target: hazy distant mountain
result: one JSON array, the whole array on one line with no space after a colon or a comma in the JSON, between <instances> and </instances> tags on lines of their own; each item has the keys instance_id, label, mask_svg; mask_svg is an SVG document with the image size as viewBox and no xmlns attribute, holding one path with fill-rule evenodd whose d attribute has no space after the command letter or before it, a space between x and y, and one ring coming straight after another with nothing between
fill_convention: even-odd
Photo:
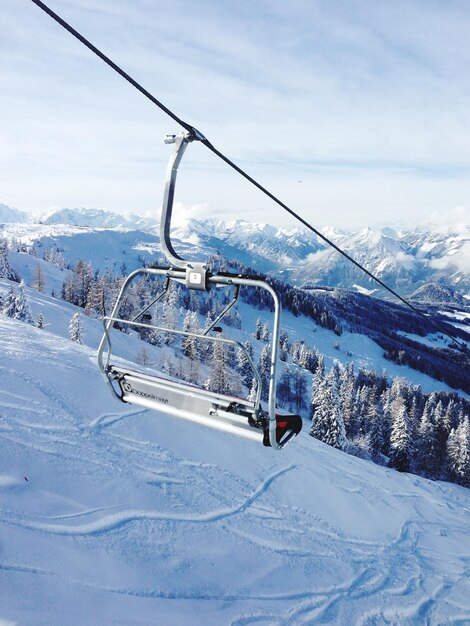
<instances>
[{"instance_id":1,"label":"hazy distant mountain","mask_svg":"<svg viewBox=\"0 0 470 626\"><path fill-rule=\"evenodd\" d=\"M50 210L43 213L36 217L40 223L51 224L66 224L74 226L96 228L118 228L147 230L156 226L158 220L150 220L134 214L124 216L108 210L84 208L65 208L57 210Z\"/></svg>"},{"instance_id":2,"label":"hazy distant mountain","mask_svg":"<svg viewBox=\"0 0 470 626\"><path fill-rule=\"evenodd\" d=\"M20 222L29 221L29 215L25 212L8 206L0 203L0 223L13 223Z\"/></svg>"}]
</instances>

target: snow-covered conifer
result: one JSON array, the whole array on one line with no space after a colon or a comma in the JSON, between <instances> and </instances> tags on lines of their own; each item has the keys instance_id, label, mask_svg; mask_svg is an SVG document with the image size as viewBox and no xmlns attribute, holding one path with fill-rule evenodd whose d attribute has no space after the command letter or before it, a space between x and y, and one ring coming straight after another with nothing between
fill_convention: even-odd
<instances>
[{"instance_id":1,"label":"snow-covered conifer","mask_svg":"<svg viewBox=\"0 0 470 626\"><path fill-rule=\"evenodd\" d=\"M43 269L39 263L37 263L33 271L32 284L32 288L40 292L44 292L45 288L45 281Z\"/></svg>"},{"instance_id":2,"label":"snow-covered conifer","mask_svg":"<svg viewBox=\"0 0 470 626\"><path fill-rule=\"evenodd\" d=\"M89 299L89 292L90 292L93 280L93 274L91 264L87 261L80 260L76 264L73 277L73 304L74 304L84 309Z\"/></svg>"},{"instance_id":3,"label":"snow-covered conifer","mask_svg":"<svg viewBox=\"0 0 470 626\"><path fill-rule=\"evenodd\" d=\"M287 331L283 330L280 335L280 339L279 343L280 347L280 353L279 351L281 361L286 362L288 359L289 347L288 336Z\"/></svg>"},{"instance_id":4,"label":"snow-covered conifer","mask_svg":"<svg viewBox=\"0 0 470 626\"><path fill-rule=\"evenodd\" d=\"M269 329L269 325L267 321L263 326L262 332L261 335L261 340L267 342L269 342L269 336L270 338Z\"/></svg>"},{"instance_id":5,"label":"snow-covered conifer","mask_svg":"<svg viewBox=\"0 0 470 626\"><path fill-rule=\"evenodd\" d=\"M248 400L252 402L256 402L257 392L257 382L256 378L253 378L252 381L250 392L248 396Z\"/></svg>"},{"instance_id":6,"label":"snow-covered conifer","mask_svg":"<svg viewBox=\"0 0 470 626\"><path fill-rule=\"evenodd\" d=\"M192 335L188 335L182 339L182 345L185 356L189 359L188 374L189 381L196 384L199 378L200 348L198 339ZM197 334L199 331L199 326L197 314L195 311L188 311L183 322L183 331Z\"/></svg>"},{"instance_id":7,"label":"snow-covered conifer","mask_svg":"<svg viewBox=\"0 0 470 626\"><path fill-rule=\"evenodd\" d=\"M20 284L18 293L16 297L14 318L19 320L30 324L34 324L29 305L26 296L25 288L25 284L23 279Z\"/></svg>"},{"instance_id":8,"label":"snow-covered conifer","mask_svg":"<svg viewBox=\"0 0 470 626\"><path fill-rule=\"evenodd\" d=\"M3 306L2 313L9 317L14 318L16 313L16 304L17 294L14 288L10 285L9 289L6 296L3 301Z\"/></svg>"},{"instance_id":9,"label":"snow-covered conifer","mask_svg":"<svg viewBox=\"0 0 470 626\"><path fill-rule=\"evenodd\" d=\"M291 385L292 385L294 399L295 405L295 411L300 414L305 408L308 404L307 393L307 382L306 375L304 370L300 368L295 368L293 372Z\"/></svg>"},{"instance_id":10,"label":"snow-covered conifer","mask_svg":"<svg viewBox=\"0 0 470 626\"><path fill-rule=\"evenodd\" d=\"M354 432L354 389L355 379L354 375L353 364L351 363L341 369L339 390L340 402L340 407L345 425L347 436L352 439Z\"/></svg>"},{"instance_id":11,"label":"snow-covered conifer","mask_svg":"<svg viewBox=\"0 0 470 626\"><path fill-rule=\"evenodd\" d=\"M254 336L256 340L260 340L261 339L262 331L262 323L260 318L258 318L256 322L256 324Z\"/></svg>"},{"instance_id":12,"label":"snow-covered conifer","mask_svg":"<svg viewBox=\"0 0 470 626\"><path fill-rule=\"evenodd\" d=\"M8 244L6 239L0 237L0 278L11 280L18 282L19 278L17 274L11 267L8 257Z\"/></svg>"},{"instance_id":13,"label":"snow-covered conifer","mask_svg":"<svg viewBox=\"0 0 470 626\"><path fill-rule=\"evenodd\" d=\"M318 365L313 378L312 388L311 395L311 404L310 417L314 417L317 407L319 406L323 392L322 386L325 378L325 372L324 359L323 355L320 355Z\"/></svg>"},{"instance_id":14,"label":"snow-covered conifer","mask_svg":"<svg viewBox=\"0 0 470 626\"><path fill-rule=\"evenodd\" d=\"M391 408L392 424L390 439L390 455L392 466L401 471L410 471L413 453L413 445L411 428L404 398L399 395L397 395L392 402Z\"/></svg>"},{"instance_id":15,"label":"snow-covered conifer","mask_svg":"<svg viewBox=\"0 0 470 626\"><path fill-rule=\"evenodd\" d=\"M384 447L384 431L383 408L380 397L376 402L373 412L369 413L368 417L369 421L368 427L369 433L368 431L369 446L372 459L377 462L380 457Z\"/></svg>"},{"instance_id":16,"label":"snow-covered conifer","mask_svg":"<svg viewBox=\"0 0 470 626\"><path fill-rule=\"evenodd\" d=\"M431 412L428 404L428 409L425 408L419 422L416 441L416 469L423 475L430 478L436 478L439 473L439 468L437 464L436 445L437 447L436 431L435 426L431 418Z\"/></svg>"},{"instance_id":17,"label":"snow-covered conifer","mask_svg":"<svg viewBox=\"0 0 470 626\"><path fill-rule=\"evenodd\" d=\"M281 405L289 407L294 397L292 390L292 375L289 366L285 366L278 382L276 396L278 401Z\"/></svg>"},{"instance_id":18,"label":"snow-covered conifer","mask_svg":"<svg viewBox=\"0 0 470 626\"><path fill-rule=\"evenodd\" d=\"M314 437L332 446L342 450L346 449L348 444L345 431L344 422L341 414L339 397L336 386L336 374L331 371L322 381L317 392L317 403L313 417L310 434Z\"/></svg>"},{"instance_id":19,"label":"snow-covered conifer","mask_svg":"<svg viewBox=\"0 0 470 626\"><path fill-rule=\"evenodd\" d=\"M305 343L302 343L300 347L300 348L298 356L298 364L300 368L306 369L308 365L309 359L309 349Z\"/></svg>"},{"instance_id":20,"label":"snow-covered conifer","mask_svg":"<svg viewBox=\"0 0 470 626\"><path fill-rule=\"evenodd\" d=\"M293 343L291 347L292 361L293 364L298 364L300 355L301 345L301 344L297 341Z\"/></svg>"},{"instance_id":21,"label":"snow-covered conifer","mask_svg":"<svg viewBox=\"0 0 470 626\"><path fill-rule=\"evenodd\" d=\"M450 476L456 482L464 486L470 487L470 428L468 415L460 423L455 430L452 430L449 436L447 444L447 459Z\"/></svg>"},{"instance_id":22,"label":"snow-covered conifer","mask_svg":"<svg viewBox=\"0 0 470 626\"><path fill-rule=\"evenodd\" d=\"M263 400L267 400L269 395L269 384L271 372L271 348L270 344L266 344L263 348L261 352L259 366L259 372L261 377L262 385L262 389L261 396Z\"/></svg>"},{"instance_id":23,"label":"snow-covered conifer","mask_svg":"<svg viewBox=\"0 0 470 626\"><path fill-rule=\"evenodd\" d=\"M36 323L37 328L42 329L46 328L45 327L45 323L44 316L43 317L42 313L39 313Z\"/></svg>"},{"instance_id":24,"label":"snow-covered conifer","mask_svg":"<svg viewBox=\"0 0 470 626\"><path fill-rule=\"evenodd\" d=\"M84 330L82 321L79 312L76 312L72 317L69 326L69 336L72 341L81 344L84 337Z\"/></svg>"},{"instance_id":25,"label":"snow-covered conifer","mask_svg":"<svg viewBox=\"0 0 470 626\"><path fill-rule=\"evenodd\" d=\"M252 382L253 372L247 356L246 352L241 349L239 349L237 353L237 370L241 377L242 381L245 386L249 388ZM249 351L251 346L249 342L245 342L244 345L251 357L251 355Z\"/></svg>"},{"instance_id":26,"label":"snow-covered conifer","mask_svg":"<svg viewBox=\"0 0 470 626\"><path fill-rule=\"evenodd\" d=\"M218 341L213 343L213 350L211 362L211 370L209 378L206 382L207 386L211 391L225 393L231 390L230 379L227 370L226 356L224 344Z\"/></svg>"},{"instance_id":27,"label":"snow-covered conifer","mask_svg":"<svg viewBox=\"0 0 470 626\"><path fill-rule=\"evenodd\" d=\"M177 288L173 280L170 284L165 301L163 305L163 316L165 327L175 330L176 326L179 304L179 296ZM165 338L165 342L168 346L175 342L176 336L172 333L166 333Z\"/></svg>"}]
</instances>

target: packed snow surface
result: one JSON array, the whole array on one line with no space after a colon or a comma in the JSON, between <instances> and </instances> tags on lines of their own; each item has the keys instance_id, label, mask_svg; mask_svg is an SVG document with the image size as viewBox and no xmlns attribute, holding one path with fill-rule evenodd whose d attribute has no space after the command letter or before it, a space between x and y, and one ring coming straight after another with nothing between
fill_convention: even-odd
<instances>
[{"instance_id":1,"label":"packed snow surface","mask_svg":"<svg viewBox=\"0 0 470 626\"><path fill-rule=\"evenodd\" d=\"M0 410L0 623L35 626L112 624L135 625L197 625L401 624L465 624L470 618L470 596L468 583L470 490L399 473L347 455L313 440L305 431L281 452L189 423L120 403L111 397L97 369L94 350L20 322L0 316L1 377Z\"/></svg>"}]
</instances>

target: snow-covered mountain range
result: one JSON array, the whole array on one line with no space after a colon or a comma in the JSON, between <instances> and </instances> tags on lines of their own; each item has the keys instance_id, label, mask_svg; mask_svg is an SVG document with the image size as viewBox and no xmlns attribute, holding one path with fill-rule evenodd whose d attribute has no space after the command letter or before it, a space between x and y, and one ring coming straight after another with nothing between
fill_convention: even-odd
<instances>
[{"instance_id":1,"label":"snow-covered mountain range","mask_svg":"<svg viewBox=\"0 0 470 626\"><path fill-rule=\"evenodd\" d=\"M315 234L303 228L286 229L239 220L226 222L215 219L202 220L189 219L180 221L173 231L173 237L180 241L186 253L202 257L217 252L229 259L233 258L259 271L273 274L294 285L307 287L326 286L342 287L387 297L387 293ZM384 228L375 230L368 228L354 232L325 227L322 233L391 287L408 297L429 282L457 292L456 302L462 303L461 298L470 294L470 233L462 229L454 232L425 229L403 230ZM4 230L12 230L11 223L34 224L53 227L66 226L91 230L102 228L138 231L150 235L158 235L158 215L153 218L146 218L136 215L123 216L111 211L84 208L51 210L34 216L0 204L0 224L4 224Z\"/></svg>"}]
</instances>

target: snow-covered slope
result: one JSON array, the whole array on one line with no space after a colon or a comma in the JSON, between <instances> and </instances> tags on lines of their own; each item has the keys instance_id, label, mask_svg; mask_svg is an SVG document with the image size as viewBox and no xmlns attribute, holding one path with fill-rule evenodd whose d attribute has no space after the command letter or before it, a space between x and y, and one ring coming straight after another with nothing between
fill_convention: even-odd
<instances>
[{"instance_id":1,"label":"snow-covered slope","mask_svg":"<svg viewBox=\"0 0 470 626\"><path fill-rule=\"evenodd\" d=\"M96 367L94 348L100 335L100 323L84 318L88 347L66 340L67 323L75 307L29 291L35 315L41 306L57 335L0 315L1 386L0 396L0 623L37 626L112 624L140 625L275 624L464 624L470 613L468 582L470 491L452 484L438 483L386 469L334 450L303 433L281 453L250 442L119 403L111 397Z\"/></svg>"}]
</instances>

